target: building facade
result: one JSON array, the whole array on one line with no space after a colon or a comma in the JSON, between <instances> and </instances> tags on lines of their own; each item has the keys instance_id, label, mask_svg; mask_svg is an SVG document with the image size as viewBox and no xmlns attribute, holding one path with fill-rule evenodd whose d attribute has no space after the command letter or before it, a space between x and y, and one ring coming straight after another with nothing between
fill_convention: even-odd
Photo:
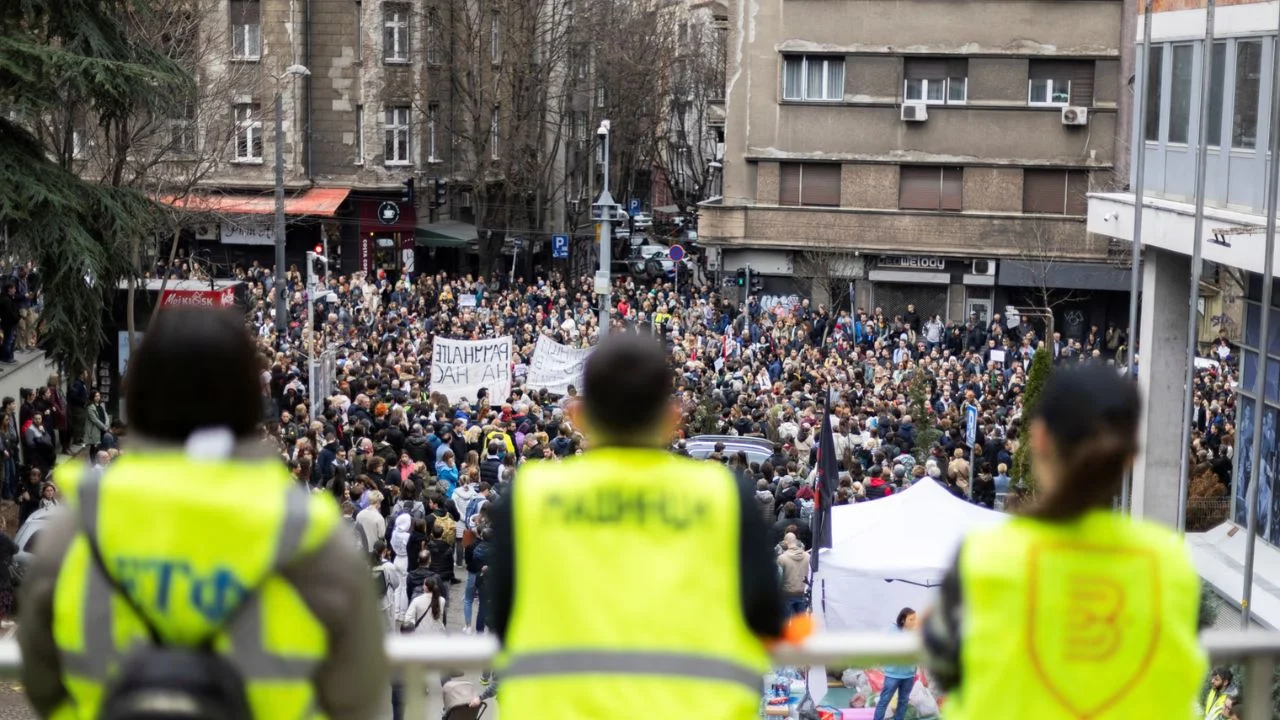
<instances>
[{"instance_id":1,"label":"building facade","mask_svg":"<svg viewBox=\"0 0 1280 720\"><path fill-rule=\"evenodd\" d=\"M1143 264L1139 348L1139 379L1147 399L1141 441L1144 449L1134 472L1133 512L1173 525L1177 517L1180 438L1166 418L1183 417L1188 335L1195 307L1200 354L1208 353L1208 342L1224 334L1237 348L1241 380L1237 388L1226 388L1235 404L1235 451L1228 479L1230 507L1221 509L1221 524L1208 531L1188 534L1188 546L1206 584L1234 606L1241 600L1246 539L1247 497L1252 474L1254 429L1262 425L1256 511L1259 538L1252 604L1255 620L1273 628L1280 626L1280 501L1274 481L1280 471L1280 444L1277 440L1280 401L1280 284L1273 286L1272 308L1262 306L1263 274L1268 263L1278 272L1275 258L1265 258L1268 151L1275 131L1271 113L1280 10L1277 2L1218 2L1211 54L1206 56L1207 11L1204 0L1155 0L1150 41L1144 44L1142 21L1135 23L1135 93L1146 95L1146 118L1132 125L1133 188L1140 157L1144 164L1141 244ZM1132 246L1137 202L1134 192L1092 192L1087 206L1090 231ZM1201 222L1202 284L1192 287L1192 259L1195 249L1197 175L1204 171L1203 217ZM1263 312L1271 316L1268 338L1261 335ZM1203 133L1206 161L1200 169L1197 158ZM1201 87L1207 71L1210 80L1207 98ZM1263 352L1268 357L1266 373L1259 371Z\"/></svg>"},{"instance_id":2,"label":"building facade","mask_svg":"<svg viewBox=\"0 0 1280 720\"><path fill-rule=\"evenodd\" d=\"M722 270L733 271L747 263L764 275L766 296L806 291L806 279L836 272L850 276L858 307L882 306L890 316L914 301L919 311L959 319L974 313L985 320L1006 305L1055 305L1061 327L1075 335L1122 316L1125 273L1109 260L1109 242L1085 231L1086 193L1118 186L1113 175L1117 153L1125 153L1128 132L1118 132L1118 119L1129 103L1121 78L1122 2L1106 0L1079 2L830 2L819 0L730 2L722 198L702 204L699 215L699 239L720 250ZM1058 288L1076 289L1074 299Z\"/></svg>"}]
</instances>

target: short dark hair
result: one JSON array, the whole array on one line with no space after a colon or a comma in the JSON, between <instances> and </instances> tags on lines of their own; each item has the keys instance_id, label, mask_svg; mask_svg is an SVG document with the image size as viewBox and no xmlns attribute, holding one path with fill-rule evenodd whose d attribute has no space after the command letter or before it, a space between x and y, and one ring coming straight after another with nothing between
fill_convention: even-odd
<instances>
[{"instance_id":1,"label":"short dark hair","mask_svg":"<svg viewBox=\"0 0 1280 720\"><path fill-rule=\"evenodd\" d=\"M672 378L663 346L651 336L625 333L606 337L584 364L583 387L586 414L593 424L606 433L625 434L649 430L659 423L672 391Z\"/></svg>"},{"instance_id":2,"label":"short dark hair","mask_svg":"<svg viewBox=\"0 0 1280 720\"><path fill-rule=\"evenodd\" d=\"M262 414L260 356L240 314L234 311L175 308L162 310L152 316L142 341L130 362L124 384L130 425L141 434L155 439L182 442L200 428L226 427L238 438L252 437Z\"/></svg>"},{"instance_id":3,"label":"short dark hair","mask_svg":"<svg viewBox=\"0 0 1280 720\"><path fill-rule=\"evenodd\" d=\"M915 610L909 607L904 607L899 611L895 624L900 629L904 628L906 622L909 617L916 614Z\"/></svg>"}]
</instances>

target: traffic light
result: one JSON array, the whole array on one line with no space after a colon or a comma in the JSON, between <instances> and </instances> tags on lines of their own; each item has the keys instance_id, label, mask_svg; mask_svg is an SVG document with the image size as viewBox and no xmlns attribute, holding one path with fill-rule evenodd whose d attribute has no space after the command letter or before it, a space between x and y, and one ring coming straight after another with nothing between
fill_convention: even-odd
<instances>
[{"instance_id":1,"label":"traffic light","mask_svg":"<svg viewBox=\"0 0 1280 720\"><path fill-rule=\"evenodd\" d=\"M745 288L747 284L747 270L744 268L739 268L736 272L736 285L740 288Z\"/></svg>"},{"instance_id":2,"label":"traffic light","mask_svg":"<svg viewBox=\"0 0 1280 720\"><path fill-rule=\"evenodd\" d=\"M313 255L311 259L313 276L316 282L323 282L326 276L327 265L323 245L317 245L314 249Z\"/></svg>"},{"instance_id":3,"label":"traffic light","mask_svg":"<svg viewBox=\"0 0 1280 720\"><path fill-rule=\"evenodd\" d=\"M444 180L436 180L434 185L435 195L434 199L435 207L440 207L447 203L447 182Z\"/></svg>"},{"instance_id":4,"label":"traffic light","mask_svg":"<svg viewBox=\"0 0 1280 720\"><path fill-rule=\"evenodd\" d=\"M411 206L415 205L415 181L412 177L403 181L404 188L402 192L401 201Z\"/></svg>"}]
</instances>

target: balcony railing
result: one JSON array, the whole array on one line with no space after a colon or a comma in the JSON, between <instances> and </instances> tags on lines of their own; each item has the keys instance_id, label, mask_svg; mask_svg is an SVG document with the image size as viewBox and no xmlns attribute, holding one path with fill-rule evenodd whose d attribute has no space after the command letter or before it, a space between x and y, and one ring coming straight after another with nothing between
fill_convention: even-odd
<instances>
[{"instance_id":1,"label":"balcony railing","mask_svg":"<svg viewBox=\"0 0 1280 720\"><path fill-rule=\"evenodd\" d=\"M403 673L405 716L411 720L440 718L442 714L440 686L442 673L449 670L468 671L484 670L493 664L498 648L493 638L488 636L457 636L435 637L395 636L387 638L386 649L392 665ZM797 666L816 665L866 667L919 661L919 646L915 636L872 633L822 633L798 645L778 645L773 654L775 664ZM1272 720L1272 685L1280 649L1280 631L1220 632L1204 633L1202 643L1214 664L1237 662L1246 665L1245 677L1240 679L1245 710L1244 720ZM0 673L14 675L22 662L16 642L0 641Z\"/></svg>"}]
</instances>

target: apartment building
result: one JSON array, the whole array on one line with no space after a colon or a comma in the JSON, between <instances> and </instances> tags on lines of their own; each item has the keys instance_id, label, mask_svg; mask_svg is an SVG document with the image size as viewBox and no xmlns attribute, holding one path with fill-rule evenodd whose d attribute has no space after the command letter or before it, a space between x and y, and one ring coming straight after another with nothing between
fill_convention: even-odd
<instances>
[{"instance_id":1,"label":"apartment building","mask_svg":"<svg viewBox=\"0 0 1280 720\"><path fill-rule=\"evenodd\" d=\"M720 251L722 269L730 272L747 265L764 279L764 294L774 299L809 296L809 280L822 273L842 275L854 284L855 306L883 308L891 317L913 302L920 313L985 320L1007 305L1053 305L1063 334L1083 337L1089 327L1123 319L1125 274L1108 261L1108 241L1085 232L1086 192L1116 186L1113 174L1117 153L1124 154L1127 135L1118 131L1118 115L1127 109L1127 91L1120 72L1122 4L1119 0L973 2L846 0L730 0L723 196L700 207L699 239Z\"/></svg>"},{"instance_id":2,"label":"apartment building","mask_svg":"<svg viewBox=\"0 0 1280 720\"><path fill-rule=\"evenodd\" d=\"M1280 496L1274 482L1280 471L1276 429L1280 426L1280 291L1273 291L1272 308L1262 306L1269 149L1275 139L1271 113L1280 10L1277 2L1219 2L1210 55L1206 57L1206 4L1204 0L1154 0L1150 41L1144 44L1143 22L1135 23L1136 92L1147 97L1146 122L1132 124L1133 188L1139 162L1144 162L1139 381L1148 400L1141 444L1146 450L1134 469L1133 512L1174 525L1181 439L1166 420L1186 413L1183 394L1190 315L1194 306L1202 354L1212 339L1225 334L1237 347L1240 375L1235 402L1235 453L1230 475L1230 509L1221 507L1221 498L1189 499L1188 520L1188 545L1202 578L1232 607L1239 607L1243 586L1248 488L1252 480L1252 433L1262 423L1257 503L1258 543L1252 605L1255 620L1275 629L1280 622ZM1091 192L1088 204L1088 230L1126 244L1134 243L1135 192ZM1196 228L1196 182L1200 170L1204 173L1203 216L1201 221L1202 283L1192 286L1192 261ZM1264 311L1272 318L1268 337L1261 336ZM1198 168L1197 156L1203 134L1206 163ZM1207 99L1201 89L1207 71L1210 81ZM1260 370L1264 350L1268 356L1266 372Z\"/></svg>"},{"instance_id":3,"label":"apartment building","mask_svg":"<svg viewBox=\"0 0 1280 720\"><path fill-rule=\"evenodd\" d=\"M436 201L433 181L442 163L433 106L427 96L433 44L430 16L419 3L348 0L314 0L305 4L280 0L190 0L200 17L201 52L195 60L198 87L192 114L178 125L185 134L184 151L165 164L171 170L197 157L208 166L185 187L170 188L171 203L190 212L188 249L224 271L234 263L273 265L276 98L280 98L288 260L301 267L304 253L318 246L327 248L332 262L344 272L385 270L394 273L417 270L416 231ZM183 178L181 171L166 177Z\"/></svg>"}]
</instances>

